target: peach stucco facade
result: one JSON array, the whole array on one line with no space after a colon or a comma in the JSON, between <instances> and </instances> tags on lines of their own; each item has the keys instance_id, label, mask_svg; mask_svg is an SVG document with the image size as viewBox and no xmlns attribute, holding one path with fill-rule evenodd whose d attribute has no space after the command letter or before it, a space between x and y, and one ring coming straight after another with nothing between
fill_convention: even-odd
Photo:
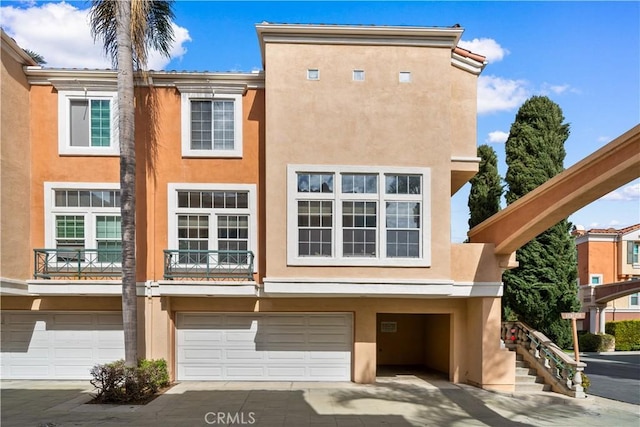
<instances>
[{"instance_id":1,"label":"peach stucco facade","mask_svg":"<svg viewBox=\"0 0 640 427\"><path fill-rule=\"evenodd\" d=\"M582 325L582 329L594 332L604 332L604 322L625 320L640 319L640 305L638 292L628 293L618 298L604 302L597 301L596 289L601 286L640 279L640 265L637 261L638 248L634 250L634 246L640 246L640 224L621 229L597 229L585 230L581 228L574 230L576 241L578 264L578 279L580 287L579 295L582 305L582 311L586 312L586 318Z\"/></svg>"},{"instance_id":2,"label":"peach stucco facade","mask_svg":"<svg viewBox=\"0 0 640 427\"><path fill-rule=\"evenodd\" d=\"M228 346L240 324L248 325L241 333L256 333L250 356L264 361L255 379L273 379L268 372L282 372L282 366L269 365L268 357L302 355L309 364L299 366L303 376L329 369L317 359L341 356L335 377L361 383L373 383L380 368L396 367L437 370L453 382L512 391L515 378L514 354L500 347L501 273L512 264L511 254L496 255L493 243L452 244L450 233L450 197L477 171L476 142L476 83L485 63L457 48L462 28L333 26L258 24L257 28L265 70L258 73L152 72L136 86L138 328L140 356L167 359L173 379L193 379L201 375L226 375L237 348L217 349L211 340L219 334ZM116 72L105 70L65 70L36 67L25 58L6 57L3 37L2 99L20 107L20 114L2 114L2 279L2 308L8 320L19 323L33 314L44 313L36 322L72 321L73 314L86 314L101 337L101 313L121 312L119 277L34 276L40 262L33 252L65 244L60 234L70 205L56 205L59 191L80 189L117 191L119 180L119 153L106 150L97 155L87 154L65 141L61 129L77 118L62 119L67 99L82 102L92 95L107 101L116 88ZM174 277L167 273L172 259L164 252L191 240L216 245L226 236L222 224L248 217L248 250L257 257L248 277ZM234 151L201 154L186 139L195 121L187 109L219 98L233 107ZM299 202L305 198L331 205L330 254L302 253ZM340 229L342 207L364 200L374 207L374 249L365 254L347 254L347 227ZM204 195L217 193L248 194L247 206L235 205L223 215L204 205ZM295 181L304 175L335 176L336 187L327 194L304 194ZM376 178L375 196L345 192L336 184L346 176ZM391 211L411 205L409 231L393 229ZM69 210L89 223L118 212L93 205L87 211ZM418 180L420 189L393 194L385 181L404 178ZM293 321L305 322L304 341L268 343L290 333ZM28 142L29 156L18 156L10 150L18 140ZM19 378L19 357L10 356L6 372ZM190 355L203 353L223 361L213 367L209 360L189 360ZM400 240L394 246L392 235L415 237L414 247ZM6 192L5 183L20 182L20 191ZM206 222L209 228L189 228L184 225ZM195 336L202 340L202 348L192 347ZM242 365L243 375L254 371Z\"/></svg>"}]
</instances>

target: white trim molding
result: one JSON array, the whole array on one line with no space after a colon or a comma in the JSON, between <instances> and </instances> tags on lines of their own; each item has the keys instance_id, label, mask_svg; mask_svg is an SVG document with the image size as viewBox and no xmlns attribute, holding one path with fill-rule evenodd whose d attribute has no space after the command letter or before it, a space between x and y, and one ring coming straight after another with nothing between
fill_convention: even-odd
<instances>
[{"instance_id":1,"label":"white trim molding","mask_svg":"<svg viewBox=\"0 0 640 427\"><path fill-rule=\"evenodd\" d=\"M502 297L503 287L502 282L456 282L447 279L437 280L387 280L374 278L366 279L339 278L331 279L286 278L264 277L261 296L319 296L332 297L357 296L362 297L371 296L436 298L453 297Z\"/></svg>"}]
</instances>

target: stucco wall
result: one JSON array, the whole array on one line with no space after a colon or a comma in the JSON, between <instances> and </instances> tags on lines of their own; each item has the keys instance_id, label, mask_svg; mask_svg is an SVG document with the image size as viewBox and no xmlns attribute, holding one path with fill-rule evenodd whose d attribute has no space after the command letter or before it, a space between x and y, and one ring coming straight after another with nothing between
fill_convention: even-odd
<instances>
[{"instance_id":1,"label":"stucco wall","mask_svg":"<svg viewBox=\"0 0 640 427\"><path fill-rule=\"evenodd\" d=\"M30 261L33 257L30 242L30 225L29 220L31 184L30 179L30 166L31 140L29 125L30 115L29 87L22 69L22 65L6 52L3 45L1 57L2 64L0 73L2 108L0 108L0 277L17 280L26 280L31 276Z\"/></svg>"},{"instance_id":2,"label":"stucco wall","mask_svg":"<svg viewBox=\"0 0 640 427\"><path fill-rule=\"evenodd\" d=\"M450 168L452 129L462 123L452 123L452 69L449 49L389 46L355 46L267 44L265 48L266 68L266 198L268 206L266 221L267 276L286 277L296 276L315 277L372 277L388 275L398 278L448 278L450 274ZM287 185L286 168L288 164L395 166L431 167L431 243L432 263L430 268L388 268L384 269L341 267L335 268L287 267L286 248L286 217L282 210L286 205ZM412 71L412 83L398 83L398 71ZM305 74L309 68L320 69L319 81L308 81ZM365 70L365 81L352 81L353 69Z\"/></svg>"}]
</instances>

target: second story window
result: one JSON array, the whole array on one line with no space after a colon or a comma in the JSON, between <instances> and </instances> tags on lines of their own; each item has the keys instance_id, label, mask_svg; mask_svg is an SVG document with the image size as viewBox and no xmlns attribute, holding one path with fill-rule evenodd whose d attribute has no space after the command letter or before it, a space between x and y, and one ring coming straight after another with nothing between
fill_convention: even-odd
<instances>
[{"instance_id":1,"label":"second story window","mask_svg":"<svg viewBox=\"0 0 640 427\"><path fill-rule=\"evenodd\" d=\"M228 184L169 184L169 249L178 251L179 264L202 264L212 259L221 264L247 263L247 251L257 252L257 218L255 185L245 184L232 185Z\"/></svg>"},{"instance_id":2,"label":"second story window","mask_svg":"<svg viewBox=\"0 0 640 427\"><path fill-rule=\"evenodd\" d=\"M295 183L295 188L289 188L288 229L288 262L292 265L377 265L426 266L430 261L428 218L428 169L400 168L391 170L379 170L361 167L331 167L289 166L289 181Z\"/></svg>"},{"instance_id":3,"label":"second story window","mask_svg":"<svg viewBox=\"0 0 640 427\"><path fill-rule=\"evenodd\" d=\"M632 264L636 269L636 265L640 269L640 241L626 241L627 249L627 264Z\"/></svg>"},{"instance_id":4,"label":"second story window","mask_svg":"<svg viewBox=\"0 0 640 427\"><path fill-rule=\"evenodd\" d=\"M353 74L352 77L353 81L364 81L365 79L365 71L363 70L355 69L357 70L353 70Z\"/></svg>"},{"instance_id":5,"label":"second story window","mask_svg":"<svg viewBox=\"0 0 640 427\"><path fill-rule=\"evenodd\" d=\"M117 120L116 92L78 91L58 91L58 97L59 109L58 114L59 120L58 124L59 134L59 153L65 155L119 155Z\"/></svg>"},{"instance_id":6,"label":"second story window","mask_svg":"<svg viewBox=\"0 0 640 427\"><path fill-rule=\"evenodd\" d=\"M57 257L71 260L81 257L83 261L114 262L119 262L121 247L120 192L115 184L105 184L101 185L80 183L45 183L45 208L46 212L45 233L45 244L48 249L57 249Z\"/></svg>"},{"instance_id":7,"label":"second story window","mask_svg":"<svg viewBox=\"0 0 640 427\"><path fill-rule=\"evenodd\" d=\"M184 157L242 157L242 95L236 95L198 94L182 93L182 153Z\"/></svg>"}]
</instances>

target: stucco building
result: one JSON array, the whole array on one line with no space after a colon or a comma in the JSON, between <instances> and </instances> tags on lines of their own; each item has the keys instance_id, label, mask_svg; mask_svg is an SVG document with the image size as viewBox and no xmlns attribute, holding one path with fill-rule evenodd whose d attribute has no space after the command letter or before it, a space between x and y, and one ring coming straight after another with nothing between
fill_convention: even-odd
<instances>
[{"instance_id":1,"label":"stucco building","mask_svg":"<svg viewBox=\"0 0 640 427\"><path fill-rule=\"evenodd\" d=\"M266 24L256 25L265 71L252 73L152 72L136 86L137 199L137 270L141 356L168 360L172 377L179 380L339 380L372 383L381 367L398 370L426 368L442 372L452 381L512 391L516 356L500 347L501 274L510 264L510 256L496 256L491 243L452 244L450 236L450 198L476 173L476 86L485 58L457 47L463 28L392 27ZM119 167L116 118L116 73L109 70L50 69L38 67L3 32L2 47L2 378L87 378L90 366L123 357L119 266Z\"/></svg>"},{"instance_id":2,"label":"stucco building","mask_svg":"<svg viewBox=\"0 0 640 427\"><path fill-rule=\"evenodd\" d=\"M587 313L582 325L582 329L593 333L604 332L605 322L636 319L640 319L640 305L638 293L623 296L605 303L597 303L596 289L603 285L633 280L640 280L640 223L623 229L608 228L604 229L589 229L577 228L574 232L578 256L578 265L579 297L582 304L582 311Z\"/></svg>"}]
</instances>

